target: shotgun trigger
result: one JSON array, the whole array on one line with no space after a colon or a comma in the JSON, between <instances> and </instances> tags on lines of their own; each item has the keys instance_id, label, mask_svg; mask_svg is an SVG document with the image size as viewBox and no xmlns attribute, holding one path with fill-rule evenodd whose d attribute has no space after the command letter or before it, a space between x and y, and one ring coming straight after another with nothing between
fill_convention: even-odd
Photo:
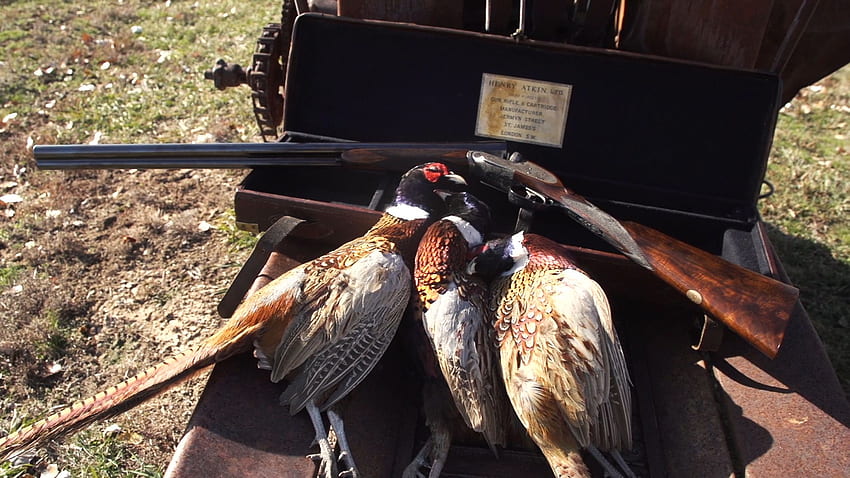
<instances>
[{"instance_id":1,"label":"shotgun trigger","mask_svg":"<svg viewBox=\"0 0 850 478\"><path fill-rule=\"evenodd\" d=\"M555 207L560 207L560 205L551 199L544 195L521 184L514 183L507 191L509 201L520 208L535 211L539 211Z\"/></svg>"}]
</instances>

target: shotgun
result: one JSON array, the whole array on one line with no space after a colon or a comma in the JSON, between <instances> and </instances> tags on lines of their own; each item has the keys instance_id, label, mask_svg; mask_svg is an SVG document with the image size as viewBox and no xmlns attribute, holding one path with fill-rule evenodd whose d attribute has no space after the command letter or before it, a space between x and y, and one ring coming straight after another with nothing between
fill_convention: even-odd
<instances>
[{"instance_id":1,"label":"shotgun","mask_svg":"<svg viewBox=\"0 0 850 478\"><path fill-rule=\"evenodd\" d=\"M172 143L127 145L121 144L75 145L34 145L33 152L37 166L46 170L91 169L237 169L270 166L343 166L342 154L352 149L390 152L391 158L387 161L365 161L361 164L352 164L353 167L370 168L402 172L425 161L440 161L465 164L466 153L470 150L486 151L496 155L503 154L507 145L499 140L461 143L379 143L333 142L300 143L292 142L244 143L208 143L192 144Z\"/></svg>"},{"instance_id":2,"label":"shotgun","mask_svg":"<svg viewBox=\"0 0 850 478\"><path fill-rule=\"evenodd\" d=\"M638 265L650 271L770 358L775 357L781 345L786 327L800 292L794 287L749 270L648 227L632 222L616 220L578 194L566 188L554 174L533 162L519 159L516 155L505 159L506 144L501 141L461 143L292 143L105 145L36 145L33 150L37 165L40 169L178 168L247 168L261 166L343 166L366 169L404 171L416 164L428 161L442 161L489 186L506 193L512 202L523 207L558 208L606 241Z\"/></svg>"},{"instance_id":3,"label":"shotgun","mask_svg":"<svg viewBox=\"0 0 850 478\"><path fill-rule=\"evenodd\" d=\"M481 151L468 151L467 166L469 175L494 188L507 193L510 200L521 207L542 208L551 207L560 209L573 219L610 244L634 262L654 274L690 300L710 316L718 320L771 359L778 353L789 320L799 298L799 290L792 286L742 267L648 227L634 222L618 221L577 193L566 188L556 175L535 163L523 160L516 154L508 158ZM352 149L341 154L345 163L374 164L392 161L392 151L376 149ZM463 172L462 165L452 164L453 168Z\"/></svg>"}]
</instances>

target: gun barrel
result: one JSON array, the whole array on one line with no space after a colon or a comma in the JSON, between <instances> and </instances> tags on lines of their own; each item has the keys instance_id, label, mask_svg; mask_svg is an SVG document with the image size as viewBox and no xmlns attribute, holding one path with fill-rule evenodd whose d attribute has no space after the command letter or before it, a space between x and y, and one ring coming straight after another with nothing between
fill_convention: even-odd
<instances>
[{"instance_id":1,"label":"gun barrel","mask_svg":"<svg viewBox=\"0 0 850 478\"><path fill-rule=\"evenodd\" d=\"M33 150L37 166L41 169L63 170L68 169L152 169L219 168L234 169L264 166L337 166L341 164L341 157L346 151L371 149L403 153L422 154L423 161L453 151L483 150L497 154L505 150L504 142L430 143L362 143L358 142L310 143L278 142L274 143L211 143L193 144L171 143L154 144L52 145L36 145Z\"/></svg>"}]
</instances>

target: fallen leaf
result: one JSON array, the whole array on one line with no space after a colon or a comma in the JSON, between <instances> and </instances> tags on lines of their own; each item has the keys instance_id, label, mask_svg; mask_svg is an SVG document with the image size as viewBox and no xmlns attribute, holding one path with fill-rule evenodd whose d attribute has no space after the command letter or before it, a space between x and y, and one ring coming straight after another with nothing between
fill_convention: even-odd
<instances>
[{"instance_id":1,"label":"fallen leaf","mask_svg":"<svg viewBox=\"0 0 850 478\"><path fill-rule=\"evenodd\" d=\"M117 435L117 439L125 444L138 445L144 442L144 436L138 433L134 432L124 432Z\"/></svg>"},{"instance_id":2,"label":"fallen leaf","mask_svg":"<svg viewBox=\"0 0 850 478\"><path fill-rule=\"evenodd\" d=\"M0 132L4 132L7 128L13 121L18 116L17 113L10 113L6 115L0 121Z\"/></svg>"},{"instance_id":3,"label":"fallen leaf","mask_svg":"<svg viewBox=\"0 0 850 478\"><path fill-rule=\"evenodd\" d=\"M170 50L159 50L159 58L157 59L157 63L164 63L165 61L169 60L172 55L172 51Z\"/></svg>"},{"instance_id":4,"label":"fallen leaf","mask_svg":"<svg viewBox=\"0 0 850 478\"><path fill-rule=\"evenodd\" d=\"M0 196L0 205L8 205L22 202L23 198L19 195L15 194L7 194Z\"/></svg>"},{"instance_id":5,"label":"fallen leaf","mask_svg":"<svg viewBox=\"0 0 850 478\"><path fill-rule=\"evenodd\" d=\"M83 92L90 92L95 90L96 86L95 85L90 83L88 83L81 85L78 89L78 91Z\"/></svg>"},{"instance_id":6,"label":"fallen leaf","mask_svg":"<svg viewBox=\"0 0 850 478\"><path fill-rule=\"evenodd\" d=\"M63 370L62 365L56 362L52 362L45 367L45 373L44 377L49 377L53 375L57 374Z\"/></svg>"},{"instance_id":7,"label":"fallen leaf","mask_svg":"<svg viewBox=\"0 0 850 478\"><path fill-rule=\"evenodd\" d=\"M123 431L122 427L120 425L116 424L109 424L103 431L103 435L108 436L113 436L117 435Z\"/></svg>"},{"instance_id":8,"label":"fallen leaf","mask_svg":"<svg viewBox=\"0 0 850 478\"><path fill-rule=\"evenodd\" d=\"M57 478L59 474L59 470L58 465L54 464L49 464L45 469L39 476L39 478Z\"/></svg>"},{"instance_id":9,"label":"fallen leaf","mask_svg":"<svg viewBox=\"0 0 850 478\"><path fill-rule=\"evenodd\" d=\"M207 133L205 134L201 134L197 136L193 142L196 143L210 143L214 142L215 138L212 134Z\"/></svg>"}]
</instances>

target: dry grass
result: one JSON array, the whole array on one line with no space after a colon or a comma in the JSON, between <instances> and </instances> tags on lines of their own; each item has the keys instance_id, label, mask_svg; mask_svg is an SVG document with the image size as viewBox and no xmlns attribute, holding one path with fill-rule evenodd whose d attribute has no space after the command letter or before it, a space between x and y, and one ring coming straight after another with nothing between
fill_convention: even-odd
<instances>
[{"instance_id":1,"label":"dry grass","mask_svg":"<svg viewBox=\"0 0 850 478\"><path fill-rule=\"evenodd\" d=\"M769 165L767 177L776 187L776 194L761 203L761 210L766 220L774 227L771 236L793 281L801 290L801 298L836 370L846 395L850 396L850 220L850 92L850 65L815 85L804 89L781 111Z\"/></svg>"},{"instance_id":2,"label":"dry grass","mask_svg":"<svg viewBox=\"0 0 850 478\"><path fill-rule=\"evenodd\" d=\"M232 223L232 192L244 171L96 171L56 172L36 171L28 148L32 143L256 141L248 89L217 92L201 75L219 57L246 61L262 26L279 16L279 5L238 2L95 1L84 4L22 0L0 4L4 21L0 42L0 194L16 194L21 200L0 207L0 309L5 314L0 332L0 429L3 433L45 415L55 407L93 393L195 343L218 325L215 307L251 243L222 224ZM198 380L113 421L126 432L105 437L102 424L38 452L36 473L52 461L76 476L160 475L188 419L203 382ZM19 476L24 470L1 464L0 476ZM219 226L211 229L198 228L203 222Z\"/></svg>"}]
</instances>

